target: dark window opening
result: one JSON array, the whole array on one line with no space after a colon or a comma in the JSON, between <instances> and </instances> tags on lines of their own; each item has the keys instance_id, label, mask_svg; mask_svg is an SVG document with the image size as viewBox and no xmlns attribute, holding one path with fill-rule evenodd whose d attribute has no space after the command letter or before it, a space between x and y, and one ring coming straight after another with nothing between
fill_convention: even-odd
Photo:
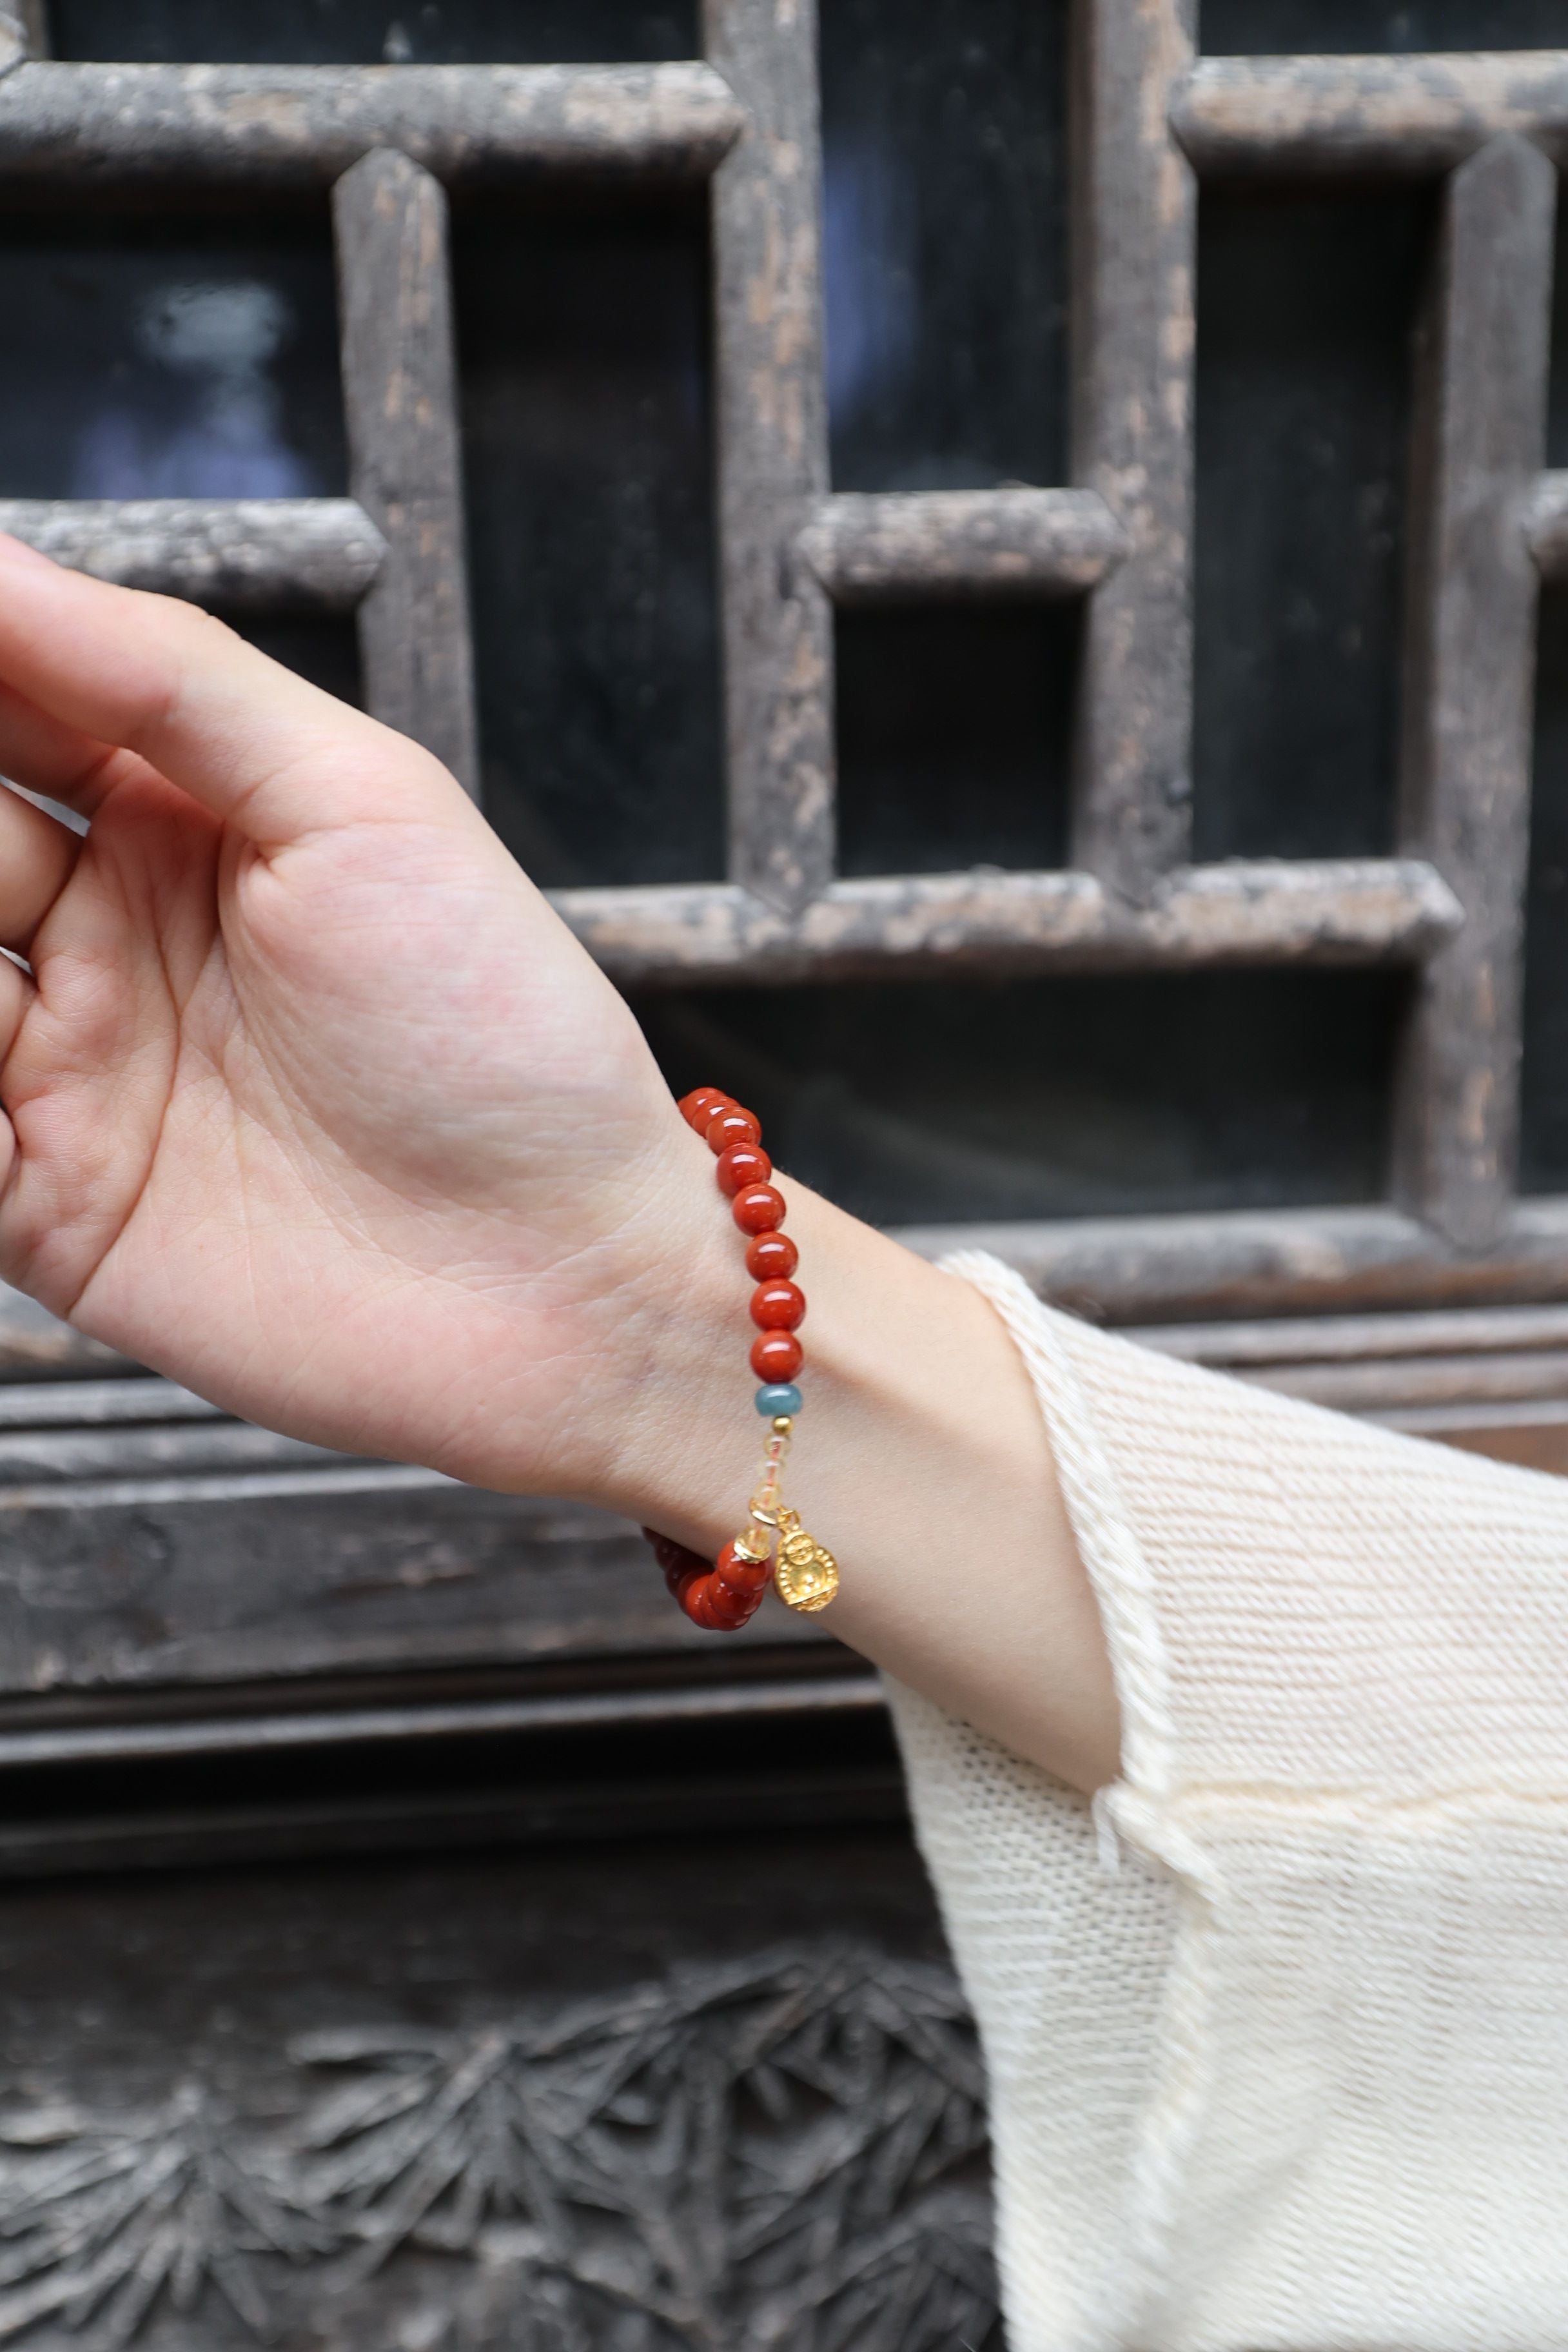
<instances>
[{"instance_id":1,"label":"dark window opening","mask_svg":"<svg viewBox=\"0 0 1568 2352\"><path fill-rule=\"evenodd\" d=\"M1070 716L1079 625L1078 608L1065 604L986 607L913 607L840 612L836 628L840 868L848 875L953 870L981 865L1017 867L1058 866L1066 863Z\"/></svg>"},{"instance_id":2,"label":"dark window opening","mask_svg":"<svg viewBox=\"0 0 1568 2352\"><path fill-rule=\"evenodd\" d=\"M186 213L163 224L96 215L89 220L0 216L0 312L7 325L0 353L0 496L67 499L259 498L342 495L347 484L333 270L325 215L313 224L201 223Z\"/></svg>"},{"instance_id":3,"label":"dark window opening","mask_svg":"<svg viewBox=\"0 0 1568 2352\"><path fill-rule=\"evenodd\" d=\"M708 243L700 213L653 208L613 215L460 215L454 246L459 372L485 804L492 823L536 880L552 886L716 879L724 869L710 416Z\"/></svg>"},{"instance_id":4,"label":"dark window opening","mask_svg":"<svg viewBox=\"0 0 1568 2352\"><path fill-rule=\"evenodd\" d=\"M1067 6L1059 0L1020 8L1014 0L932 0L914 10L902 0L822 0L820 28L824 159L824 271L833 482L843 490L987 487L1010 479L1049 485L1066 478L1067 187L1065 153Z\"/></svg>"},{"instance_id":5,"label":"dark window opening","mask_svg":"<svg viewBox=\"0 0 1568 2352\"><path fill-rule=\"evenodd\" d=\"M1521 1184L1529 1192L1568 1190L1568 593L1559 589L1542 594L1540 615L1531 841L1526 925L1521 1156Z\"/></svg>"},{"instance_id":6,"label":"dark window opening","mask_svg":"<svg viewBox=\"0 0 1568 2352\"><path fill-rule=\"evenodd\" d=\"M699 55L695 0L49 0L51 50L58 58L154 62L185 60L317 64L573 62L654 60Z\"/></svg>"},{"instance_id":7,"label":"dark window opening","mask_svg":"<svg viewBox=\"0 0 1568 2352\"><path fill-rule=\"evenodd\" d=\"M1365 53L1557 47L1568 41L1568 8L1563 0L1200 0L1199 23L1201 47L1208 54Z\"/></svg>"},{"instance_id":8,"label":"dark window opening","mask_svg":"<svg viewBox=\"0 0 1568 2352\"><path fill-rule=\"evenodd\" d=\"M1385 1188L1389 1075L1406 983L1390 972L1228 972L953 982L932 982L642 994L636 1007L673 1087L720 1084L756 1108L779 1165L858 1214L882 1224L1268 1206L1377 1199Z\"/></svg>"},{"instance_id":9,"label":"dark window opening","mask_svg":"<svg viewBox=\"0 0 1568 2352\"><path fill-rule=\"evenodd\" d=\"M1432 197L1425 191L1334 192L1216 187L1204 191L1200 210L1196 413L1196 641L1194 676L1194 835L1198 856L1371 855L1392 846L1396 774L1402 552L1415 325L1432 228Z\"/></svg>"}]
</instances>

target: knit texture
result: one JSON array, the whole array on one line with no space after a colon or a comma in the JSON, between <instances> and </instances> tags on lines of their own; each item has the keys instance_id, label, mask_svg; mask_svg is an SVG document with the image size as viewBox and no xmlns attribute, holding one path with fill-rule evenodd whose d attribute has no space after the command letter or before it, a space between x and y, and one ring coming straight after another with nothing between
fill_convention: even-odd
<instances>
[{"instance_id":1,"label":"knit texture","mask_svg":"<svg viewBox=\"0 0 1568 2352\"><path fill-rule=\"evenodd\" d=\"M979 2024L990 2074L1001 2267L1012 2352L1356 2352L1568 2347L1568 1484L1400 1436L1159 1356L1044 1307L1009 1268L973 1252L946 1262L996 1306L1030 1370L1111 1653L1124 1725L1121 1777L1091 1806L912 1693L891 1686L919 1832Z\"/></svg>"}]
</instances>

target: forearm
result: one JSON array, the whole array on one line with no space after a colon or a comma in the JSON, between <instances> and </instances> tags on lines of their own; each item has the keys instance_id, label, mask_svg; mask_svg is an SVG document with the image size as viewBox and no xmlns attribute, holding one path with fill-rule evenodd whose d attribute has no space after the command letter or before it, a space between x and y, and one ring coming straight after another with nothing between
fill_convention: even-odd
<instances>
[{"instance_id":1,"label":"forearm","mask_svg":"<svg viewBox=\"0 0 1568 2352\"><path fill-rule=\"evenodd\" d=\"M1057 1482L1048 1442L1026 1372L993 1308L971 1286L935 1268L784 1177L809 1307L803 1408L787 1471L786 1496L840 1561L843 1583L824 1624L889 1673L1076 1787L1089 1790L1113 1777L1118 1754L1117 1708L1100 1626ZM735 1231L712 1187L706 1151L693 1139L694 1208L687 1276L606 1477L605 1503L658 1527L710 1557L743 1525L764 1428L752 1409L746 1276Z\"/></svg>"}]
</instances>

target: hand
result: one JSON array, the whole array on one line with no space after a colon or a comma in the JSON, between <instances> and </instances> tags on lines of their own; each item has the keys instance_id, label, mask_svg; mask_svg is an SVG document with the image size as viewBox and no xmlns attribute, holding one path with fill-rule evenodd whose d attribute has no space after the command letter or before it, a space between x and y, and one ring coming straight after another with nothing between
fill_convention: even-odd
<instances>
[{"instance_id":1,"label":"hand","mask_svg":"<svg viewBox=\"0 0 1568 2352\"><path fill-rule=\"evenodd\" d=\"M86 1331L250 1419L339 1449L422 1462L496 1488L573 1495L641 1517L712 1554L742 1516L759 1437L748 1394L743 1276L703 1144L684 1127L628 1011L443 770L414 745L300 681L190 607L81 579L0 538L0 772L90 817L86 839L0 788L0 943L29 959L31 976L0 957L0 1273ZM786 1188L811 1305L811 1440L792 1463L792 1496L847 1565L833 1630L930 1696L1085 1789L1114 1769L1117 1710L1103 1644L1026 1374L981 1296L790 1183ZM973 1606L974 1562L1018 1559L1005 1612Z\"/></svg>"},{"instance_id":2,"label":"hand","mask_svg":"<svg viewBox=\"0 0 1568 2352\"><path fill-rule=\"evenodd\" d=\"M14 793L0 792L0 942L30 960L33 978L0 960L0 1273L80 1328L250 1418L331 1446L423 1461L495 1486L592 1492L700 1234L706 1154L684 1128L631 1014L445 771L415 745L300 680L190 606L90 582L0 538L0 772L91 817L84 841Z\"/></svg>"}]
</instances>

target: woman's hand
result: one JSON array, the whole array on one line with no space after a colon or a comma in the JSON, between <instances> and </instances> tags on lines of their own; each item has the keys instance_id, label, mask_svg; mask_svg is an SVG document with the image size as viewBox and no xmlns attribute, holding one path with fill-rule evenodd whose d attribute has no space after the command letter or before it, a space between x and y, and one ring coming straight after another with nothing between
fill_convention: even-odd
<instances>
[{"instance_id":1,"label":"woman's hand","mask_svg":"<svg viewBox=\"0 0 1568 2352\"><path fill-rule=\"evenodd\" d=\"M0 1273L87 1332L256 1420L331 1446L425 1461L485 1484L586 1491L625 1425L700 1232L694 1180L707 1156L683 1127L631 1014L445 771L416 746L292 676L193 607L97 583L0 539L0 772L91 817L83 841L14 793L0 793L0 943L30 960L33 978L0 960Z\"/></svg>"},{"instance_id":2,"label":"woman's hand","mask_svg":"<svg viewBox=\"0 0 1568 2352\"><path fill-rule=\"evenodd\" d=\"M31 976L0 957L0 1274L86 1331L247 1417L332 1447L420 1462L497 1488L572 1495L643 1517L711 1555L742 1518L760 1436L748 1390L744 1271L704 1147L679 1118L631 1014L448 776L420 749L291 676L194 608L89 582L0 538L0 772L89 816L86 840L0 787L0 943L29 960ZM833 1630L930 1696L1086 1789L1114 1769L1117 1714L1103 1645L1027 1376L984 1300L795 1185L786 1185L810 1307L810 1413L791 1471L791 1497L845 1563Z\"/></svg>"}]
</instances>

